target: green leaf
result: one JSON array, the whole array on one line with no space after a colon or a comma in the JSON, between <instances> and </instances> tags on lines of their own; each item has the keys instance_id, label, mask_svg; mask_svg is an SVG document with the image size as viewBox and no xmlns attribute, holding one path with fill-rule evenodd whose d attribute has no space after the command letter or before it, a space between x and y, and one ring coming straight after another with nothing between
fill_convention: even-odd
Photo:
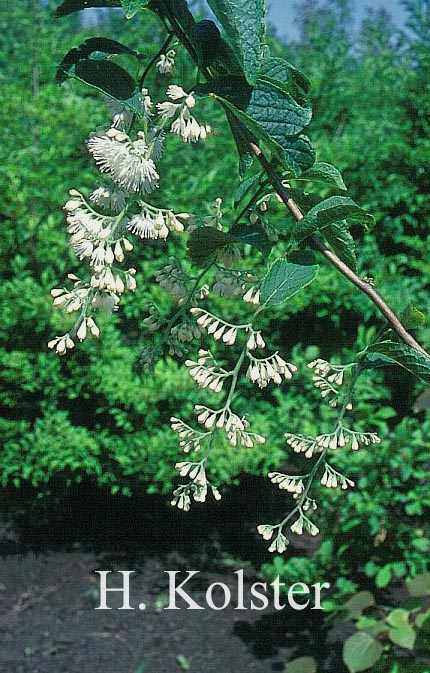
<instances>
[{"instance_id":1,"label":"green leaf","mask_svg":"<svg viewBox=\"0 0 430 673\"><path fill-rule=\"evenodd\" d=\"M310 82L306 76L289 63L282 58L268 57L263 60L260 67L259 75L287 84L293 87L297 90L297 87L306 93L310 88Z\"/></svg>"},{"instance_id":2,"label":"green leaf","mask_svg":"<svg viewBox=\"0 0 430 673\"><path fill-rule=\"evenodd\" d=\"M293 170L296 175L300 175L304 171L308 169L313 165L315 158L315 151L309 139L306 135L300 135L295 139L290 140L285 139L283 146L285 153L287 166Z\"/></svg>"},{"instance_id":3,"label":"green leaf","mask_svg":"<svg viewBox=\"0 0 430 673\"><path fill-rule=\"evenodd\" d=\"M371 636L371 637L376 638L380 635L387 632L387 625L382 621L376 621L371 624L369 623L365 625L357 624L357 628Z\"/></svg>"},{"instance_id":4,"label":"green leaf","mask_svg":"<svg viewBox=\"0 0 430 673\"><path fill-rule=\"evenodd\" d=\"M195 89L201 95L213 95L223 106L243 127L242 135L262 141L278 158L285 167L292 169L298 174L312 166L316 155L308 138L301 133L309 123L312 114L310 104L306 101L298 102L288 93L268 82L259 80L251 90L243 78L231 77L212 81Z\"/></svg>"},{"instance_id":5,"label":"green leaf","mask_svg":"<svg viewBox=\"0 0 430 673\"><path fill-rule=\"evenodd\" d=\"M247 115L259 123L278 144L283 148L286 139L291 142L290 137L301 133L311 120L312 116L312 110L310 104L307 100L297 101L289 94L271 83L259 80L253 89L246 111Z\"/></svg>"},{"instance_id":6,"label":"green leaf","mask_svg":"<svg viewBox=\"0 0 430 673\"><path fill-rule=\"evenodd\" d=\"M423 513L423 506L421 502L417 500L418 501L411 502L405 505L405 511L408 516L421 516Z\"/></svg>"},{"instance_id":7,"label":"green leaf","mask_svg":"<svg viewBox=\"0 0 430 673\"><path fill-rule=\"evenodd\" d=\"M335 167L330 164L322 162L317 162L308 170L302 175L302 179L305 179L330 185L342 190L346 190L347 188L339 171Z\"/></svg>"},{"instance_id":8,"label":"green leaf","mask_svg":"<svg viewBox=\"0 0 430 673\"><path fill-rule=\"evenodd\" d=\"M428 610L427 610L423 613L418 614L415 618L415 623L416 627L421 629L425 623L430 617L430 609Z\"/></svg>"},{"instance_id":9,"label":"green leaf","mask_svg":"<svg viewBox=\"0 0 430 673\"><path fill-rule=\"evenodd\" d=\"M288 261L297 264L307 266L316 265L318 264L317 257L316 253L312 250L306 249L301 249L294 251L288 255ZM321 545L320 549L319 554L321 554Z\"/></svg>"},{"instance_id":10,"label":"green leaf","mask_svg":"<svg viewBox=\"0 0 430 673\"><path fill-rule=\"evenodd\" d=\"M354 271L356 270L357 262L354 239L347 228L346 223L339 222L330 225L324 229L324 236L332 249L342 261Z\"/></svg>"},{"instance_id":11,"label":"green leaf","mask_svg":"<svg viewBox=\"0 0 430 673\"><path fill-rule=\"evenodd\" d=\"M190 259L197 265L201 266L206 264L209 260L218 250L226 245L234 243L239 243L252 245L266 256L269 254L271 245L266 233L257 223L253 225L238 225L229 232L225 232L209 227L201 227L193 231L188 238L188 251Z\"/></svg>"},{"instance_id":12,"label":"green leaf","mask_svg":"<svg viewBox=\"0 0 430 673\"><path fill-rule=\"evenodd\" d=\"M64 0L58 7L55 14L57 18L62 17L74 12L89 8L108 7L120 7L121 3L120 0Z\"/></svg>"},{"instance_id":13,"label":"green leaf","mask_svg":"<svg viewBox=\"0 0 430 673\"><path fill-rule=\"evenodd\" d=\"M417 597L430 596L430 572L426 572L418 575L412 579L407 580L407 588L410 596Z\"/></svg>"},{"instance_id":14,"label":"green leaf","mask_svg":"<svg viewBox=\"0 0 430 673\"><path fill-rule=\"evenodd\" d=\"M348 197L340 196L333 196L315 205L295 227L294 236L296 240L300 242L317 231L320 231L333 224L338 223L344 220L356 222L366 225L373 221L372 216L367 213L356 204L353 200Z\"/></svg>"},{"instance_id":15,"label":"green leaf","mask_svg":"<svg viewBox=\"0 0 430 673\"><path fill-rule=\"evenodd\" d=\"M317 673L317 664L316 660L312 657L305 656L296 659L286 664L284 668L284 673Z\"/></svg>"},{"instance_id":16,"label":"green leaf","mask_svg":"<svg viewBox=\"0 0 430 673\"><path fill-rule=\"evenodd\" d=\"M383 652L383 648L381 644L365 632L357 632L348 638L343 645L343 660L350 673L358 673L370 669L380 658Z\"/></svg>"},{"instance_id":17,"label":"green leaf","mask_svg":"<svg viewBox=\"0 0 430 673\"><path fill-rule=\"evenodd\" d=\"M291 297L313 281L318 273L318 265L304 266L290 263L283 259L277 259L272 265L262 281L260 292L260 304L268 306L277 304Z\"/></svg>"},{"instance_id":18,"label":"green leaf","mask_svg":"<svg viewBox=\"0 0 430 673\"><path fill-rule=\"evenodd\" d=\"M413 650L416 638L416 633L411 625L400 628L389 628L388 633L389 639L395 644L403 648Z\"/></svg>"},{"instance_id":19,"label":"green leaf","mask_svg":"<svg viewBox=\"0 0 430 673\"><path fill-rule=\"evenodd\" d=\"M378 588L382 588L386 586L390 583L392 575L389 563L378 570L375 580L376 585Z\"/></svg>"},{"instance_id":20,"label":"green leaf","mask_svg":"<svg viewBox=\"0 0 430 673\"><path fill-rule=\"evenodd\" d=\"M242 179L246 172L252 165L255 156L251 153L249 143L247 138L243 131L243 127L239 121L233 116L229 110L225 109L226 116L236 145L239 156L239 175Z\"/></svg>"},{"instance_id":21,"label":"green leaf","mask_svg":"<svg viewBox=\"0 0 430 673\"><path fill-rule=\"evenodd\" d=\"M368 224L373 221L373 217L357 205L353 200L348 197L340 196L333 196L317 204L308 214L310 216L315 216L319 225L323 226L337 222L344 219L364 224Z\"/></svg>"},{"instance_id":22,"label":"green leaf","mask_svg":"<svg viewBox=\"0 0 430 673\"><path fill-rule=\"evenodd\" d=\"M366 355L366 362L373 366L379 366L394 363L400 366L428 384L430 384L430 358L419 351L403 343L391 341L385 341L371 345L367 350Z\"/></svg>"},{"instance_id":23,"label":"green leaf","mask_svg":"<svg viewBox=\"0 0 430 673\"><path fill-rule=\"evenodd\" d=\"M218 28L214 22L210 20L201 20L193 26L193 28L189 37L198 56L198 59L202 66L206 67L212 63L219 56L222 43L220 32Z\"/></svg>"},{"instance_id":24,"label":"green leaf","mask_svg":"<svg viewBox=\"0 0 430 673\"><path fill-rule=\"evenodd\" d=\"M375 599L373 595L370 591L363 590L352 596L344 605L344 609L346 609L349 613L348 617L355 619L361 616L361 614L365 609L375 605Z\"/></svg>"},{"instance_id":25,"label":"green leaf","mask_svg":"<svg viewBox=\"0 0 430 673\"><path fill-rule=\"evenodd\" d=\"M391 563L392 571L394 572L395 576L400 578L405 576L407 569L406 564L402 561L398 562L395 562ZM411 471L409 472L409 476L411 476L413 471L411 467Z\"/></svg>"},{"instance_id":26,"label":"green leaf","mask_svg":"<svg viewBox=\"0 0 430 673\"><path fill-rule=\"evenodd\" d=\"M400 315L401 322L402 322L406 329L415 329L421 326L426 322L425 315L412 304L409 304L402 312Z\"/></svg>"},{"instance_id":27,"label":"green leaf","mask_svg":"<svg viewBox=\"0 0 430 673\"><path fill-rule=\"evenodd\" d=\"M387 623L391 626L397 628L401 628L406 625L409 625L409 618L410 612L402 608L396 608L389 613L387 617Z\"/></svg>"},{"instance_id":28,"label":"green leaf","mask_svg":"<svg viewBox=\"0 0 430 673\"><path fill-rule=\"evenodd\" d=\"M149 4L150 0L121 0L121 4L124 9L127 20L128 19L132 18L138 11L144 8Z\"/></svg>"},{"instance_id":29,"label":"green leaf","mask_svg":"<svg viewBox=\"0 0 430 673\"><path fill-rule=\"evenodd\" d=\"M125 54L136 56L136 52L119 42L101 37L88 39L78 47L71 50L66 54L57 70L56 81L60 84L68 78L77 78L120 100L125 100L133 96L135 88L135 83L129 73L112 61L107 60L112 54Z\"/></svg>"},{"instance_id":30,"label":"green leaf","mask_svg":"<svg viewBox=\"0 0 430 673\"><path fill-rule=\"evenodd\" d=\"M271 248L271 244L265 230L257 223L253 224L239 224L231 228L228 235L234 236L237 242L246 243L257 249L266 257L269 255Z\"/></svg>"},{"instance_id":31,"label":"green leaf","mask_svg":"<svg viewBox=\"0 0 430 673\"><path fill-rule=\"evenodd\" d=\"M264 177L262 173L255 173L255 174L246 179L242 181L236 189L233 196L234 207L236 208L242 200L251 190L255 192L260 185L260 180Z\"/></svg>"},{"instance_id":32,"label":"green leaf","mask_svg":"<svg viewBox=\"0 0 430 673\"><path fill-rule=\"evenodd\" d=\"M212 255L214 255L219 248L231 243L236 242L236 238L225 232L209 227L200 227L192 232L189 237L187 242L188 248L188 253L191 260L197 265L201 266L207 263Z\"/></svg>"},{"instance_id":33,"label":"green leaf","mask_svg":"<svg viewBox=\"0 0 430 673\"><path fill-rule=\"evenodd\" d=\"M264 0L207 0L209 4L224 28L240 64L246 79L251 86L256 83L259 64L262 56L262 48L265 31L264 17L265 13L265 5Z\"/></svg>"},{"instance_id":34,"label":"green leaf","mask_svg":"<svg viewBox=\"0 0 430 673\"><path fill-rule=\"evenodd\" d=\"M133 79L126 70L111 61L87 59L79 61L76 65L74 77L81 80L118 100L125 100L130 98L134 95L135 89L135 83Z\"/></svg>"},{"instance_id":35,"label":"green leaf","mask_svg":"<svg viewBox=\"0 0 430 673\"><path fill-rule=\"evenodd\" d=\"M430 619L430 608L424 612L422 612L418 615L415 616L415 625L418 629L422 629L427 620ZM430 621L428 625L426 623L426 631L428 631L428 627L430 627Z\"/></svg>"},{"instance_id":36,"label":"green leaf","mask_svg":"<svg viewBox=\"0 0 430 673\"><path fill-rule=\"evenodd\" d=\"M267 82L260 81L251 89L241 77L231 77L211 81L207 84L196 87L196 92L202 94L211 94L223 103L228 110L254 135L268 144L273 150L282 155L283 144L287 138L289 143L308 125L311 115L309 106L303 107L298 103L287 93Z\"/></svg>"},{"instance_id":37,"label":"green leaf","mask_svg":"<svg viewBox=\"0 0 430 673\"><path fill-rule=\"evenodd\" d=\"M427 553L430 552L430 541L426 538L417 538L419 539L412 540L412 544L413 548L423 553Z\"/></svg>"},{"instance_id":38,"label":"green leaf","mask_svg":"<svg viewBox=\"0 0 430 673\"><path fill-rule=\"evenodd\" d=\"M176 660L179 665L183 671L189 671L190 669L190 665L187 659L184 655L180 654L176 655Z\"/></svg>"},{"instance_id":39,"label":"green leaf","mask_svg":"<svg viewBox=\"0 0 430 673\"><path fill-rule=\"evenodd\" d=\"M81 58L95 57L98 58L106 58L111 55L116 54L127 54L137 56L136 52L125 45L117 41L102 37L97 37L93 38L90 38L86 40L77 48Z\"/></svg>"}]
</instances>

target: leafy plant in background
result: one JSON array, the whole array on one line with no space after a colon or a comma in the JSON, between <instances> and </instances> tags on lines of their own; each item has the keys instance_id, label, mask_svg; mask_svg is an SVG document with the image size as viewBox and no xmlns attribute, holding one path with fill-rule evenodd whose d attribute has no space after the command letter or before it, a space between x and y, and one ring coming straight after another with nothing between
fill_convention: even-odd
<instances>
[{"instance_id":1,"label":"leafy plant in background","mask_svg":"<svg viewBox=\"0 0 430 673\"><path fill-rule=\"evenodd\" d=\"M262 389L292 378L298 368L268 347L258 324L260 314L286 302L316 279L319 268L315 251L373 302L385 320L368 344L348 364L332 363L318 357L309 363L315 385L333 412L318 434L286 432L288 446L314 463L304 474L268 473L273 483L294 496L294 508L277 524L261 524L257 531L270 542L270 551L284 552L288 543L285 532L318 534L319 530L310 517L318 504L310 491L316 476L327 489L354 487L354 482L332 465L331 454L345 447L354 451L381 443L377 432L364 427L352 414L354 389L362 373L396 363L428 384L430 377L430 357L409 331L421 326L425 316L413 306L406 306L399 318L367 279L359 278L351 225L371 226L372 218L349 197L338 194L347 190L341 176L331 164L315 163L315 152L305 133L312 115L307 95L309 84L305 76L284 60L271 57L265 42L263 1L250 8L241 1L214 1L210 4L226 33L226 42L213 21L196 22L184 1L121 2L129 19L142 9L154 11L166 29L165 42L150 59L114 40L93 37L67 53L57 71L57 82L72 78L83 81L117 101L111 126L90 136L86 146L107 181L95 188L88 198L73 188L65 207L71 244L78 258L89 263L89 279L69 274L74 287L53 289L54 305L77 317L67 333L50 341L49 346L61 356L89 335L98 336L100 330L94 318L96 311L117 311L122 293L136 290L136 269L120 266L134 247L130 237L165 241L170 233L182 233L188 223L188 258L198 272L184 259L174 256L156 277L161 287L170 292L178 307L169 315L163 315L154 304L148 307L147 327L154 336L142 355L144 367L151 369L167 349L171 356L186 357L193 338L205 341L196 359L184 361L194 382L217 395L225 390L224 403L196 404L194 409L200 429L175 416L170 419L184 452L194 457L177 463L176 469L188 481L175 489L172 504L187 511L192 501L203 502L209 489L218 500L220 490L209 480L210 458L214 445L251 448L265 443L267 438L252 428L238 393L241 376ZM224 111L239 152L241 181L235 195L237 214L231 226L225 228L221 197L214 203L211 215L203 219L150 202L161 178L158 165L169 131L187 143L204 142L213 129L205 122L198 121L195 110L206 97L215 101ZM177 49L185 48L197 67L197 81L170 84L159 102L154 103L146 80L153 67L164 75L172 73ZM207 306L211 293L239 297L253 309L240 324L215 313ZM59 16L87 7L89 3L67 0L57 10ZM273 201L286 206L285 221L270 218ZM322 181L335 195L321 199L313 189ZM228 351L238 353L232 365ZM206 346L207 336L216 343ZM130 69L117 64L125 60ZM132 63L137 75L129 74Z\"/></svg>"},{"instance_id":2,"label":"leafy plant in background","mask_svg":"<svg viewBox=\"0 0 430 673\"><path fill-rule=\"evenodd\" d=\"M428 618L430 614L430 573L424 573L407 582L409 598L407 602L408 607L397 607L393 609L376 604L375 596L369 591L359 591L352 596L337 609L341 614L338 619L342 622L354 622L356 631L343 642L343 660L349 672L354 673L371 670L379 673L401 671L416 671L417 664L413 664L411 669L401 664L392 664L390 648L394 646L400 651L412 651L416 646L416 653L426 654L425 644L428 637ZM293 673L297 670L303 673L317 673L317 662L311 657L302 657L288 663L285 667L285 673Z\"/></svg>"}]
</instances>

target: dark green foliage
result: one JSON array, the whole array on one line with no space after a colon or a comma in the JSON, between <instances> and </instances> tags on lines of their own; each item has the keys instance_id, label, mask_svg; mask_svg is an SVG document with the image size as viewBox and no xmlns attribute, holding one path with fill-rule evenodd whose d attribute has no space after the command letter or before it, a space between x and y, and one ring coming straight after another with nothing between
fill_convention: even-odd
<instances>
[{"instance_id":1,"label":"dark green foliage","mask_svg":"<svg viewBox=\"0 0 430 673\"><path fill-rule=\"evenodd\" d=\"M228 233L214 229L210 227L203 227L192 232L188 239L188 250L190 259L198 266L205 265L214 255L219 249L235 241L235 238Z\"/></svg>"},{"instance_id":2,"label":"dark green foliage","mask_svg":"<svg viewBox=\"0 0 430 673\"><path fill-rule=\"evenodd\" d=\"M252 85L256 83L259 64L262 58L265 29L264 17L265 13L265 5L264 0L209 0L209 4L221 22L226 32L232 47L248 83Z\"/></svg>"},{"instance_id":3,"label":"dark green foliage","mask_svg":"<svg viewBox=\"0 0 430 673\"><path fill-rule=\"evenodd\" d=\"M113 55L126 54L137 56L137 54L121 43L105 38L90 38L78 47L71 50L66 54L57 70L56 81L61 84L68 78L76 78L118 100L126 100L132 97L135 92L136 85L134 80L128 72L117 64L108 59Z\"/></svg>"},{"instance_id":4,"label":"dark green foliage","mask_svg":"<svg viewBox=\"0 0 430 673\"><path fill-rule=\"evenodd\" d=\"M228 233L208 227L202 227L197 229L188 236L188 250L189 256L193 263L199 266L203 266L211 260L217 251L229 244L235 243L248 244L262 252L266 258L270 251L271 245L266 233L258 224L235 224Z\"/></svg>"},{"instance_id":5,"label":"dark green foliage","mask_svg":"<svg viewBox=\"0 0 430 673\"><path fill-rule=\"evenodd\" d=\"M205 20L201 20L196 24L192 34L193 42L202 65L205 67L211 64L218 55L221 45L221 36L219 30L213 21Z\"/></svg>"},{"instance_id":6,"label":"dark green foliage","mask_svg":"<svg viewBox=\"0 0 430 673\"><path fill-rule=\"evenodd\" d=\"M381 366L390 363L396 364L413 374L426 383L430 383L430 358L416 350L402 343L391 341L381 341L383 342L373 344L368 350L366 354L365 363L371 366Z\"/></svg>"}]
</instances>

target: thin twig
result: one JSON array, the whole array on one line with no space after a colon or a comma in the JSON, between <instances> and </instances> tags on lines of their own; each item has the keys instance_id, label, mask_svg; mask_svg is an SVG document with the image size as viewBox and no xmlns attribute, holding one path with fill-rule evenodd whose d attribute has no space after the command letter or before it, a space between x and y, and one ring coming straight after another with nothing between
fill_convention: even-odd
<instances>
[{"instance_id":1,"label":"thin twig","mask_svg":"<svg viewBox=\"0 0 430 673\"><path fill-rule=\"evenodd\" d=\"M159 59L162 54L166 52L174 36L174 33L169 33L162 46L159 50L151 59L147 65L140 79L139 84L139 90L141 91L143 87L146 77L154 64Z\"/></svg>"},{"instance_id":2,"label":"thin twig","mask_svg":"<svg viewBox=\"0 0 430 673\"><path fill-rule=\"evenodd\" d=\"M430 357L423 347L421 346L405 328L398 317L388 305L374 287L362 279L316 236L309 236L312 243L334 267L362 292L367 295L385 317L390 324L392 328L398 335L404 343L417 350L427 357ZM303 220L304 216L299 207L291 197L290 193L259 147L250 141L250 147L260 163L269 178L272 185L283 202L297 221Z\"/></svg>"}]
</instances>

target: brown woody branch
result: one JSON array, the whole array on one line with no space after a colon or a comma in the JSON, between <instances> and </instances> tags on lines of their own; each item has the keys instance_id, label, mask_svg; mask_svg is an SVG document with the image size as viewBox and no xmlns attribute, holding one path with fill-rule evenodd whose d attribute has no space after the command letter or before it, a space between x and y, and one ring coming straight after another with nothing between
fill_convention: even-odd
<instances>
[{"instance_id":1,"label":"brown woody branch","mask_svg":"<svg viewBox=\"0 0 430 673\"><path fill-rule=\"evenodd\" d=\"M343 275L362 292L368 296L387 320L392 328L404 343L417 350L427 357L430 357L423 347L421 346L405 328L398 317L392 310L372 285L362 279L331 250L330 250L318 236L310 236L313 246L318 249L329 262ZM291 197L290 193L259 147L250 141L250 147L260 163L268 177L273 187L283 202L297 221L303 220L304 216L299 207Z\"/></svg>"}]
</instances>

